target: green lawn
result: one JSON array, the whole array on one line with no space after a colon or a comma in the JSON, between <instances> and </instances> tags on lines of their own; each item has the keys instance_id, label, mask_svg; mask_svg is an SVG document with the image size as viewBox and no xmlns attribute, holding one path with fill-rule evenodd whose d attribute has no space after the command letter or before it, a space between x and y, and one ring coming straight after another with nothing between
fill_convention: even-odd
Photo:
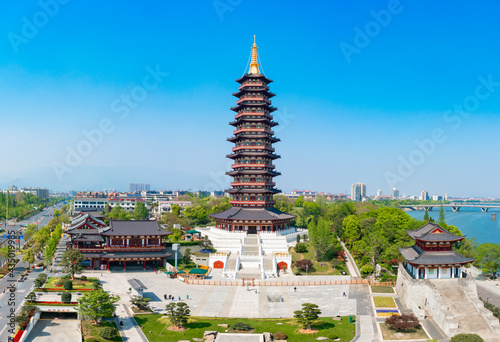
<instances>
[{"instance_id":1,"label":"green lawn","mask_svg":"<svg viewBox=\"0 0 500 342\"><path fill-rule=\"evenodd\" d=\"M87 280L83 281L79 279L75 279L73 282L73 288L76 289L92 289L93 287L93 283L98 280L96 279L98 278L87 278ZM61 290L65 290L62 286L60 287L55 284L60 278L61 277L49 277L43 288L61 288Z\"/></svg>"},{"instance_id":2,"label":"green lawn","mask_svg":"<svg viewBox=\"0 0 500 342\"><path fill-rule=\"evenodd\" d=\"M296 262L296 261L304 259L310 259L313 263L313 271L308 270L307 275L341 275L343 270L348 274L347 270L344 263L341 268L335 268L328 262L317 262L315 258L313 249L309 244L307 253L296 253L293 247L290 251L292 256L292 262ZM293 268L293 274L304 274L306 273L301 271L294 267Z\"/></svg>"},{"instance_id":3,"label":"green lawn","mask_svg":"<svg viewBox=\"0 0 500 342\"><path fill-rule=\"evenodd\" d=\"M374 296L373 298L375 305L375 307L384 307L395 308L397 307L395 302L393 298L391 297L380 297Z\"/></svg>"},{"instance_id":4,"label":"green lawn","mask_svg":"<svg viewBox=\"0 0 500 342\"><path fill-rule=\"evenodd\" d=\"M371 289L372 293L394 293L394 291L392 287L390 286L371 286Z\"/></svg>"},{"instance_id":5,"label":"green lawn","mask_svg":"<svg viewBox=\"0 0 500 342\"><path fill-rule=\"evenodd\" d=\"M342 321L334 321L332 318L322 317L320 326L314 327L320 331L315 334L303 334L297 333L300 327L296 326L293 319L254 319L232 318L192 317L191 322L185 326L189 328L182 332L173 332L165 328L160 336L159 334L165 326L157 320L163 316L155 314L134 316L135 318L150 342L169 341L176 341L184 339L202 338L204 331L213 330L220 332L225 332L228 328L219 327L218 324L228 324L230 328L234 323L239 322L248 324L255 329L254 333L272 332L270 333L282 332L289 336L287 342L311 342L316 341L316 338L322 336L337 335L344 342L351 341L355 335L355 323L349 323L349 317L342 317Z\"/></svg>"}]
</instances>

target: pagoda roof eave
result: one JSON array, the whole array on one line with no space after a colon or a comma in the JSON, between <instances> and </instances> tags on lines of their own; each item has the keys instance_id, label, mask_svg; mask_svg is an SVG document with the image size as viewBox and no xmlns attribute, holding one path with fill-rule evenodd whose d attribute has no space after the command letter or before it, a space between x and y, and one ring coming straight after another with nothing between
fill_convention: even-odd
<instances>
[{"instance_id":1,"label":"pagoda roof eave","mask_svg":"<svg viewBox=\"0 0 500 342\"><path fill-rule=\"evenodd\" d=\"M273 189L266 188L260 189L244 188L238 189L240 188L234 188L224 191L227 193L232 193L230 194L239 193L265 193L274 194L281 193L281 190L272 188Z\"/></svg>"},{"instance_id":2,"label":"pagoda roof eave","mask_svg":"<svg viewBox=\"0 0 500 342\"><path fill-rule=\"evenodd\" d=\"M267 139L273 143L279 142L280 140L281 139L272 136L264 135L238 135L226 139L228 140L226 141L235 142L241 139Z\"/></svg>"},{"instance_id":3,"label":"pagoda roof eave","mask_svg":"<svg viewBox=\"0 0 500 342\"><path fill-rule=\"evenodd\" d=\"M271 160L275 160L281 158L279 155L274 154L267 152L263 151L261 152L242 152L226 155L226 158L231 159L235 159L239 157L265 157L270 159Z\"/></svg>"},{"instance_id":4,"label":"pagoda roof eave","mask_svg":"<svg viewBox=\"0 0 500 342\"><path fill-rule=\"evenodd\" d=\"M416 265L438 265L461 264L473 263L475 259L465 257L459 254L452 250L448 251L425 251L421 249L415 245L410 247L405 248L397 247L401 254L409 264Z\"/></svg>"},{"instance_id":5,"label":"pagoda roof eave","mask_svg":"<svg viewBox=\"0 0 500 342\"><path fill-rule=\"evenodd\" d=\"M233 111L237 112L243 108L246 107L266 107L266 108L270 113L276 111L277 109L278 108L274 107L273 106L263 102L259 102L261 103L242 103L236 106L229 108Z\"/></svg>"},{"instance_id":6,"label":"pagoda roof eave","mask_svg":"<svg viewBox=\"0 0 500 342\"><path fill-rule=\"evenodd\" d=\"M415 230L405 230L408 235L414 240L418 240L426 242L454 242L463 240L465 237L456 235L449 232L446 229L442 228L436 224L430 222Z\"/></svg>"},{"instance_id":7,"label":"pagoda roof eave","mask_svg":"<svg viewBox=\"0 0 500 342\"><path fill-rule=\"evenodd\" d=\"M240 78L235 81L241 84L245 81L245 80L250 78L255 79L257 79L256 78L265 80L266 84L272 83L273 81L273 80L266 77L265 75L261 74L245 74Z\"/></svg>"},{"instance_id":8,"label":"pagoda roof eave","mask_svg":"<svg viewBox=\"0 0 500 342\"><path fill-rule=\"evenodd\" d=\"M255 122L266 121L267 123L270 127L274 127L278 125L278 123L274 121L270 121L268 118L264 117L249 118L247 117L241 116L243 117L240 117L234 121L230 122L229 124L236 127L239 123L244 122Z\"/></svg>"},{"instance_id":9,"label":"pagoda roof eave","mask_svg":"<svg viewBox=\"0 0 500 342\"><path fill-rule=\"evenodd\" d=\"M277 95L276 94L271 92L267 89L266 88L262 88L252 89L244 88L232 94L232 95L239 98L242 94L250 92L257 92L267 94L265 95L269 98L271 98Z\"/></svg>"},{"instance_id":10,"label":"pagoda roof eave","mask_svg":"<svg viewBox=\"0 0 500 342\"><path fill-rule=\"evenodd\" d=\"M241 174L260 175L265 175L278 176L282 173L269 170L243 170L239 169L239 170L230 171L226 172L226 175L233 176Z\"/></svg>"}]
</instances>

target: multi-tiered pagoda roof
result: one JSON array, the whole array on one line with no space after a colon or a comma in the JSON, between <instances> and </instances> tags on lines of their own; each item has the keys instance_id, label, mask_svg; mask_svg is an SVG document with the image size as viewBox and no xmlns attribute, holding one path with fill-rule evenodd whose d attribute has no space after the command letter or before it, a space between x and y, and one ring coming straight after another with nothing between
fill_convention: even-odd
<instances>
[{"instance_id":1,"label":"multi-tiered pagoda roof","mask_svg":"<svg viewBox=\"0 0 500 342\"><path fill-rule=\"evenodd\" d=\"M234 207L224 212L212 215L225 229L228 225L231 231L234 219L242 220L239 227L243 227L246 223L258 226L257 230L273 230L282 229L295 216L283 213L273 208L274 203L273 196L281 191L275 187L274 177L281 174L275 170L273 161L281 157L275 153L273 144L280 141L274 134L273 128L279 124L273 120L272 112L277 110L271 103L271 98L276 95L270 91L269 84L273 81L260 72L257 50L257 46L254 41L252 48L251 64L248 72L237 81L240 85L238 91L233 94L238 99L236 105L230 109L237 113L230 125L235 127L232 137L226 139L234 144L232 152L226 157L233 160L232 170L225 173L233 178L232 188L225 192L233 196L230 202ZM281 223L278 228L271 222L277 220ZM266 220L264 229L259 221ZM254 222L242 222L251 217Z\"/></svg>"}]
</instances>

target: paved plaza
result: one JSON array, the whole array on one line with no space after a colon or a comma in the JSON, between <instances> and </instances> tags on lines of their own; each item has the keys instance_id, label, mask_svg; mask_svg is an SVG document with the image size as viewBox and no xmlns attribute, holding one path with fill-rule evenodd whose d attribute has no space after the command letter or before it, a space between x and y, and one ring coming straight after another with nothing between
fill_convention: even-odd
<instances>
[{"instance_id":1,"label":"paved plaza","mask_svg":"<svg viewBox=\"0 0 500 342\"><path fill-rule=\"evenodd\" d=\"M293 312L301 308L302 303L314 303L320 306L324 316L351 315L356 315L356 299L349 299L349 285L298 286L296 292L293 287L276 286L258 287L236 286L188 285L177 279L172 279L162 273L157 273L146 271L129 271L97 274L105 290L120 296L120 304L129 305L130 297L128 279L133 278L139 279L149 288L144 291L144 296L151 298L150 306L157 311L162 311L171 300L165 300L164 295L173 295L176 301L182 300L188 303L194 316L240 317L244 318L293 317ZM97 276L90 273L86 276Z\"/></svg>"},{"instance_id":2,"label":"paved plaza","mask_svg":"<svg viewBox=\"0 0 500 342\"><path fill-rule=\"evenodd\" d=\"M72 320L68 319L39 319L26 340L26 342L45 342L68 341L81 341L81 336L79 326L79 322L76 318Z\"/></svg>"}]
</instances>

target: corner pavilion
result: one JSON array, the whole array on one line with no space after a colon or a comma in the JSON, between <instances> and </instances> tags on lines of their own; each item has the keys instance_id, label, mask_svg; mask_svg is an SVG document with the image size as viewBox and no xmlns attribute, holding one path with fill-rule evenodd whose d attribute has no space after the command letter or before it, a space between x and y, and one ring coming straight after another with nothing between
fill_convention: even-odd
<instances>
[{"instance_id":1,"label":"corner pavilion","mask_svg":"<svg viewBox=\"0 0 500 342\"><path fill-rule=\"evenodd\" d=\"M460 278L463 276L462 267L466 264L474 262L474 259L465 257L455 252L452 248L455 243L461 241L466 237L454 235L436 224L430 222L422 227L415 230L406 230L406 233L416 242L413 246L406 248L398 248L405 261L404 265L409 274L418 279L429 279Z\"/></svg>"}]
</instances>

